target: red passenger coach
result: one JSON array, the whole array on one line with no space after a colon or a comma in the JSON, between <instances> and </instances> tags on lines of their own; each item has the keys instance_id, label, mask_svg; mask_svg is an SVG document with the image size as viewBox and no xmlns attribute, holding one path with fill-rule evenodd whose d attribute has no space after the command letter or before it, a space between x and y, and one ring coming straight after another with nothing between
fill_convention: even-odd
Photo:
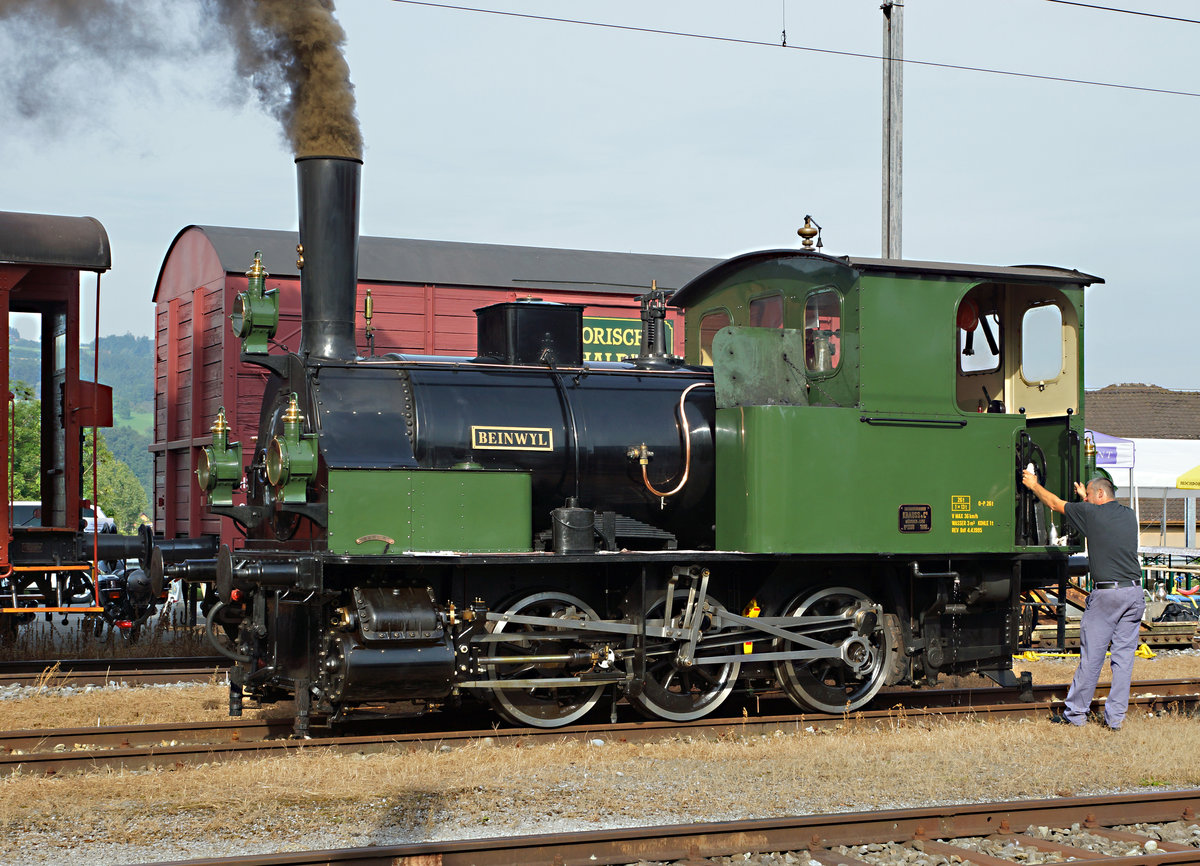
<instances>
[{"instance_id":1,"label":"red passenger coach","mask_svg":"<svg viewBox=\"0 0 1200 866\"><path fill-rule=\"evenodd\" d=\"M474 309L494 303L532 297L549 301L584 305L585 359L612 362L638 352L640 330L638 297L652 287L675 290L716 263L710 259L370 237L361 237L359 244L356 346L360 355L385 354L475 356L477 327ZM300 342L300 278L297 263L298 233L191 225L179 233L168 250L156 286L156 377L154 530L169 539L220 535L227 544L233 531L205 512L194 474L199 450L212 442L210 430L219 409L224 408L231 438L253 449L266 371L239 362L241 343L229 326L236 296L247 288L246 274L260 250L268 289L278 289L280 320L273 343L295 352ZM669 350L683 354L682 322L671 312ZM371 338L363 312L368 291L372 302Z\"/></svg>"}]
</instances>

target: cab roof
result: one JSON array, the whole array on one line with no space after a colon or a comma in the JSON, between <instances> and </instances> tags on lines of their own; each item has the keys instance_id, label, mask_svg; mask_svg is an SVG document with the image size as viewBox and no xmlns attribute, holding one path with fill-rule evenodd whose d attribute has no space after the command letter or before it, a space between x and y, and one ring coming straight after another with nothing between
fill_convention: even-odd
<instances>
[{"instance_id":1,"label":"cab roof","mask_svg":"<svg viewBox=\"0 0 1200 866\"><path fill-rule=\"evenodd\" d=\"M746 253L719 263L693 279L673 295L669 303L673 306L686 308L715 284L732 274L751 265L775 259L807 259L832 265L851 268L863 274L911 274L952 276L999 282L1069 284L1083 286L1104 283L1102 278L1076 270L1040 265L997 266L911 260L849 257L835 257L812 251L791 249L776 249Z\"/></svg>"}]
</instances>

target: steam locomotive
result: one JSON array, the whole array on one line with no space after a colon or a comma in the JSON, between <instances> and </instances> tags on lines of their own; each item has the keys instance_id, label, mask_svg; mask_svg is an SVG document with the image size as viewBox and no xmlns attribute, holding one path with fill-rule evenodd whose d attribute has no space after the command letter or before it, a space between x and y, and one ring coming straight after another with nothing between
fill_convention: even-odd
<instances>
[{"instance_id":1,"label":"steam locomotive","mask_svg":"<svg viewBox=\"0 0 1200 866\"><path fill-rule=\"evenodd\" d=\"M361 164L356 159L298 158L303 333L298 353L270 353L279 307L257 258L231 318L246 362L263 367L268 378L256 442L233 442L220 412L196 473L210 510L236 522L245 541L171 564L156 553L151 576L213 580L208 634L232 661L230 713L240 715L243 700L296 700L295 734L307 735L314 710L337 720L363 707L413 714L481 698L510 724L547 728L573 723L606 700L621 698L651 718L688 721L712 713L738 688L778 689L805 711L844 712L866 707L885 684L933 684L940 675L978 672L1012 685L1021 591L1065 583L1070 555L1080 547L1018 483L1029 463L1052 489L1066 490L1089 470L1083 441L1083 288L1100 280L1075 270L836 258L812 247L819 230L806 219L802 248L748 253L719 264L670 297L652 290L643 297L641 352L615 364L583 361L580 306L525 301L480 308L476 357L358 356L354 305ZM670 355L661 327L669 304L685 311L685 355Z\"/></svg>"}]
</instances>

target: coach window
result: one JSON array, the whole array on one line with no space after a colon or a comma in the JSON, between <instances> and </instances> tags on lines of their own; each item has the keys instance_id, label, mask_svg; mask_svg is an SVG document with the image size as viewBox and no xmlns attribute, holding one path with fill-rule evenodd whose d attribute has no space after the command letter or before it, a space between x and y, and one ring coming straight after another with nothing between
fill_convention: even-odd
<instances>
[{"instance_id":1,"label":"coach window","mask_svg":"<svg viewBox=\"0 0 1200 866\"><path fill-rule=\"evenodd\" d=\"M805 305L805 337L806 365L808 372L816 377L835 373L840 363L841 321L841 296L835 289L821 289L809 295Z\"/></svg>"},{"instance_id":2,"label":"coach window","mask_svg":"<svg viewBox=\"0 0 1200 866\"><path fill-rule=\"evenodd\" d=\"M783 297L779 294L769 296L756 298L750 301L749 308L749 325L755 327L783 329Z\"/></svg>"},{"instance_id":3,"label":"coach window","mask_svg":"<svg viewBox=\"0 0 1200 866\"><path fill-rule=\"evenodd\" d=\"M711 352L713 341L717 332L731 324L731 318L728 312L724 310L718 310L704 315L700 322L700 365L713 365Z\"/></svg>"}]
</instances>

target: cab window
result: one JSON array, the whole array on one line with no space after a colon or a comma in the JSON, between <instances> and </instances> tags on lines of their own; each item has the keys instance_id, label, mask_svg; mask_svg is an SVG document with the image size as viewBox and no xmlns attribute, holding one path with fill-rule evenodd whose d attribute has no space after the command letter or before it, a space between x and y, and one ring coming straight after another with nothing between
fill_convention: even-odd
<instances>
[{"instance_id":1,"label":"cab window","mask_svg":"<svg viewBox=\"0 0 1200 866\"><path fill-rule=\"evenodd\" d=\"M1052 303L1030 308L1024 314L1022 321L1021 342L1021 376L1028 383L1056 380L1063 370L1063 322L1061 310Z\"/></svg>"},{"instance_id":2,"label":"cab window","mask_svg":"<svg viewBox=\"0 0 1200 866\"><path fill-rule=\"evenodd\" d=\"M716 333L725 327L731 324L731 318L728 312L723 309L705 314L700 321L700 364L705 365L712 365L712 346Z\"/></svg>"},{"instance_id":3,"label":"cab window","mask_svg":"<svg viewBox=\"0 0 1200 866\"><path fill-rule=\"evenodd\" d=\"M837 371L841 357L841 298L839 293L832 289L823 289L812 294L806 299L804 320L805 324L804 333L807 371L814 376L829 375Z\"/></svg>"},{"instance_id":4,"label":"cab window","mask_svg":"<svg viewBox=\"0 0 1200 866\"><path fill-rule=\"evenodd\" d=\"M975 299L967 298L961 302L958 312L958 355L960 372L966 374L988 372L998 370L1001 364L1000 321L999 316L995 310L982 311Z\"/></svg>"},{"instance_id":5,"label":"cab window","mask_svg":"<svg viewBox=\"0 0 1200 866\"><path fill-rule=\"evenodd\" d=\"M783 299L782 295L777 294L769 296L756 298L750 301L749 308L749 324L754 327L783 328Z\"/></svg>"}]
</instances>

